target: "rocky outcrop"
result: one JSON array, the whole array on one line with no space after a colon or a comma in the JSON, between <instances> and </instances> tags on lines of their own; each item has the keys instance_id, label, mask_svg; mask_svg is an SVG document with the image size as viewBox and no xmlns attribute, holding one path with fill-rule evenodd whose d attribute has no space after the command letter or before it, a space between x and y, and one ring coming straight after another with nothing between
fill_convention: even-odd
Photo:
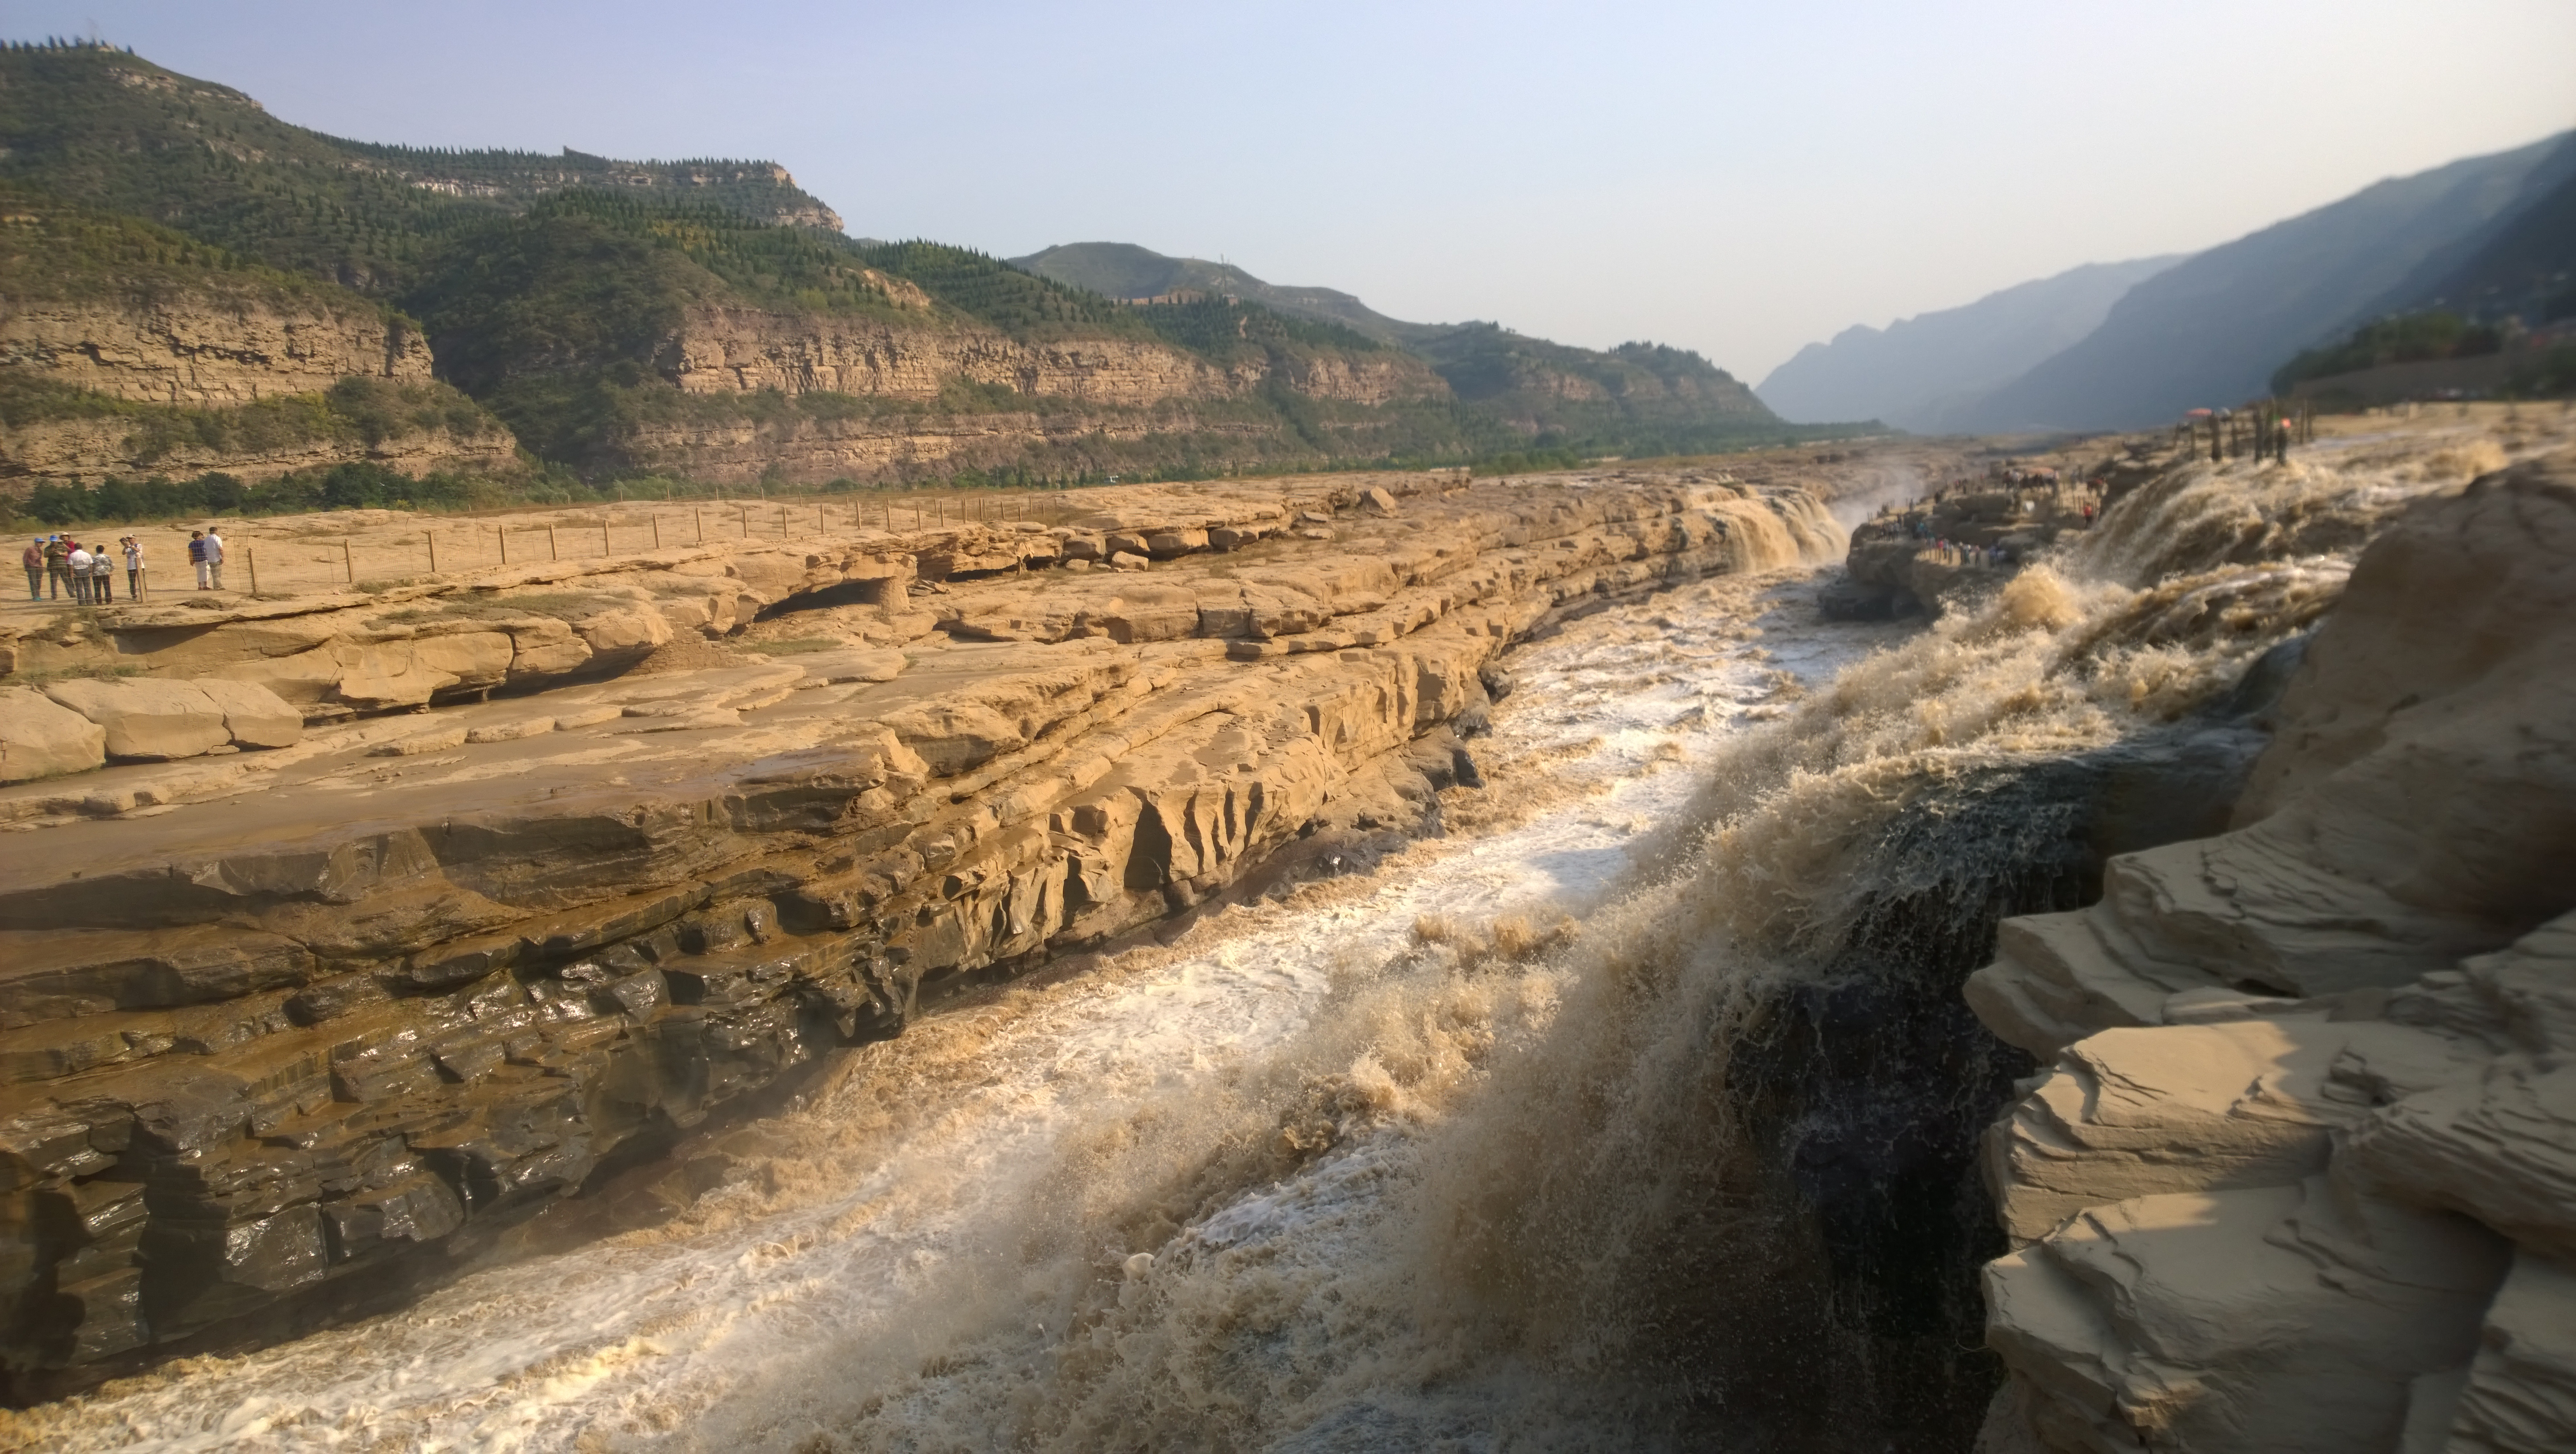
<instances>
[{"instance_id":1,"label":"rocky outcrop","mask_svg":"<svg viewBox=\"0 0 2576 1454\"><path fill-rule=\"evenodd\" d=\"M2564 1068L2576 1031L2576 676L2576 481L2561 456L2418 504L2366 552L2285 695L2230 832L2112 859L2096 907L2005 922L1997 961L1971 978L1968 999L1991 1029L2053 1064L1988 1137L1987 1176L2016 1249L1987 1271L1990 1340L2013 1372L1987 1426L1986 1448L2004 1450L2547 1450L2576 1445L2576 1083Z\"/></svg>"},{"instance_id":2,"label":"rocky outcrop","mask_svg":"<svg viewBox=\"0 0 2576 1454\"><path fill-rule=\"evenodd\" d=\"M792 396L810 391L928 401L955 381L1006 388L1019 394L1113 405L1144 405L1175 399L1232 397L1259 385L1271 365L1252 361L1225 368L1153 339L1107 337L1029 344L997 333L935 326L930 319L909 327L862 318L738 308L691 308L661 361L662 372L686 393L733 393L774 389ZM1292 390L1309 396L1363 404L1446 396L1447 388L1420 359L1390 350L1285 360L1282 375Z\"/></svg>"},{"instance_id":3,"label":"rocky outcrop","mask_svg":"<svg viewBox=\"0 0 2576 1454\"><path fill-rule=\"evenodd\" d=\"M352 296L338 308L314 289L270 298L185 295L151 303L121 299L12 300L0 313L0 368L28 369L47 379L126 401L197 406L237 404L274 396L317 392L350 375L416 383L430 380L432 363L428 342L416 331Z\"/></svg>"},{"instance_id":4,"label":"rocky outcrop","mask_svg":"<svg viewBox=\"0 0 2576 1454\"><path fill-rule=\"evenodd\" d=\"M1942 615L1947 604L1995 585L1998 576L1983 557L1938 548L1943 543L1981 550L2001 546L2003 567L2017 565L2053 542L2081 516L2054 490L1999 487L1982 491L1955 490L1938 499L1888 511L1854 528L1843 580L1827 590L1824 602L1828 614L1838 619L1882 619L1911 614Z\"/></svg>"},{"instance_id":5,"label":"rocky outcrop","mask_svg":"<svg viewBox=\"0 0 2576 1454\"><path fill-rule=\"evenodd\" d=\"M213 427L200 432L197 419L149 420L123 413L38 421L11 429L0 443L0 480L23 486L35 482L95 484L107 478L157 474L183 478L215 469L251 481L361 460L416 477L436 471L503 472L516 466L517 442L495 421L469 433L441 426L412 429L370 441L352 430L333 427L326 408L310 401L271 399L247 410L287 407L296 413L285 428L243 427L218 418L204 421ZM240 415L246 409L216 411Z\"/></svg>"},{"instance_id":6,"label":"rocky outcrop","mask_svg":"<svg viewBox=\"0 0 2576 1454\"><path fill-rule=\"evenodd\" d=\"M88 773L0 791L0 821L19 829L0 890L0 1209L16 1256L0 1266L6 1364L21 1391L56 1386L210 1339L258 1336L265 1317L385 1284L462 1228L498 1229L839 1043L892 1033L945 992L1107 942L1216 895L1345 860L1429 820L1465 756L1445 725L1484 701L1483 669L1510 643L1558 614L1704 574L1823 556L1840 538L1812 497L1674 480L1474 486L1442 475L1087 494L1098 513L1058 527L870 531L810 545L668 552L272 609L133 611L106 624L120 658L177 676L263 682L317 723L290 748ZM1352 508L1371 484L1399 503L1400 523Z\"/></svg>"},{"instance_id":7,"label":"rocky outcrop","mask_svg":"<svg viewBox=\"0 0 2576 1454\"><path fill-rule=\"evenodd\" d=\"M18 781L99 767L110 761L165 761L230 750L288 747L300 740L304 719L275 694L256 684L222 679L199 681L88 680L62 681L42 693L55 707L70 711L95 729L95 735L71 730L30 701L0 717L0 765L0 781Z\"/></svg>"}]
</instances>

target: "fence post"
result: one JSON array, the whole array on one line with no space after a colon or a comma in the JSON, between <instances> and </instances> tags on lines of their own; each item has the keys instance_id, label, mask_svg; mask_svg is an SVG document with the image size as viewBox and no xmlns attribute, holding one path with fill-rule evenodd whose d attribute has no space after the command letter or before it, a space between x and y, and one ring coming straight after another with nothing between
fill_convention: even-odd
<instances>
[{"instance_id":1,"label":"fence post","mask_svg":"<svg viewBox=\"0 0 2576 1454\"><path fill-rule=\"evenodd\" d=\"M693 513L695 517L697 543L702 545L704 540L703 519L703 507L693 507Z\"/></svg>"},{"instance_id":2,"label":"fence post","mask_svg":"<svg viewBox=\"0 0 2576 1454\"><path fill-rule=\"evenodd\" d=\"M246 561L248 568L251 591L251 595L255 597L259 594L256 567L256 551L255 544L245 546Z\"/></svg>"},{"instance_id":3,"label":"fence post","mask_svg":"<svg viewBox=\"0 0 2576 1454\"><path fill-rule=\"evenodd\" d=\"M658 511L651 516L654 546L657 551L662 548L662 541L659 529L659 520Z\"/></svg>"},{"instance_id":4,"label":"fence post","mask_svg":"<svg viewBox=\"0 0 2576 1454\"><path fill-rule=\"evenodd\" d=\"M547 527L549 538L550 560L559 560L559 543L557 535L557 527L551 523Z\"/></svg>"},{"instance_id":5,"label":"fence post","mask_svg":"<svg viewBox=\"0 0 2576 1454\"><path fill-rule=\"evenodd\" d=\"M438 567L434 530L425 531L425 539L427 546L431 574L438 574Z\"/></svg>"},{"instance_id":6,"label":"fence post","mask_svg":"<svg viewBox=\"0 0 2576 1454\"><path fill-rule=\"evenodd\" d=\"M507 553L507 535L506 524L496 528L496 534L498 538L500 559L503 566L507 565L509 561Z\"/></svg>"},{"instance_id":7,"label":"fence post","mask_svg":"<svg viewBox=\"0 0 2576 1454\"><path fill-rule=\"evenodd\" d=\"M604 514L602 523L603 555L613 557L613 549L610 539L610 526Z\"/></svg>"}]
</instances>

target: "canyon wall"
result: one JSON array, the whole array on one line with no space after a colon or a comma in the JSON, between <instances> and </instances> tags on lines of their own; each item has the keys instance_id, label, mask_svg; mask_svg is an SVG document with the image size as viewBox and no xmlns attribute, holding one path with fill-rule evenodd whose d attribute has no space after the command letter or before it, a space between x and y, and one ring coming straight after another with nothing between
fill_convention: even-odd
<instances>
[{"instance_id":1,"label":"canyon wall","mask_svg":"<svg viewBox=\"0 0 2576 1454\"><path fill-rule=\"evenodd\" d=\"M934 399L952 381L1008 388L1020 394L1124 405L1239 395L1256 386L1276 367L1296 393L1365 404L1446 396L1447 388L1422 360L1393 349L1266 362L1248 361L1222 367L1154 339L1094 338L1035 344L984 331L901 326L862 318L741 308L691 308L662 362L663 371L686 393L723 393L775 389L791 395L821 391L868 397ZM894 282L914 299L919 290Z\"/></svg>"},{"instance_id":2,"label":"canyon wall","mask_svg":"<svg viewBox=\"0 0 2576 1454\"><path fill-rule=\"evenodd\" d=\"M431 379L431 351L421 334L352 296L339 308L302 292L273 299L182 294L166 299L13 299L0 309L0 368L26 369L47 380L128 401L193 406L232 405L280 395L317 392L350 375L421 383Z\"/></svg>"},{"instance_id":3,"label":"canyon wall","mask_svg":"<svg viewBox=\"0 0 2576 1454\"><path fill-rule=\"evenodd\" d=\"M2228 832L2112 858L2096 906L2005 921L1997 960L1969 980L1968 1001L1994 1032L2048 1064L1986 1140L1986 1176L2014 1250L1987 1269L1989 1338L2012 1372L1986 1423L1985 1450L2543 1451L2576 1443L2576 1086L2564 1066L2575 1039L2576 675L2576 477L2563 454L2418 503L2366 551L2287 689Z\"/></svg>"},{"instance_id":4,"label":"canyon wall","mask_svg":"<svg viewBox=\"0 0 2576 1454\"><path fill-rule=\"evenodd\" d=\"M293 412L283 428L263 428L232 410L233 419L175 414L159 418L117 413L33 422L11 430L0 444L0 484L96 484L108 478L159 475L182 478L216 470L250 481L360 460L416 476L436 471L509 469L516 463L517 444L495 420L471 432L442 427L415 428L372 440L349 428L335 427L327 409L311 400L271 400L253 408L282 404ZM196 427L201 421L210 427L201 435Z\"/></svg>"},{"instance_id":5,"label":"canyon wall","mask_svg":"<svg viewBox=\"0 0 2576 1454\"><path fill-rule=\"evenodd\" d=\"M837 1044L892 1033L938 996L1105 943L1221 895L1361 861L1438 818L1440 789L1477 778L1466 747L1500 650L1560 614L1703 575L1822 558L1841 537L1814 497L1684 476L1476 485L1437 475L1084 494L1085 517L648 555L435 580L385 592L214 609L111 607L96 627L13 643L20 670L113 659L150 677L0 698L0 740L85 744L88 722L109 765L0 788L0 824L21 833L0 891L0 1185L5 1361L19 1396L78 1383L173 1351L268 1336L315 1309L431 1270ZM258 751L223 718L171 749L205 705L150 696L162 684L251 684L290 710Z\"/></svg>"},{"instance_id":6,"label":"canyon wall","mask_svg":"<svg viewBox=\"0 0 2576 1454\"><path fill-rule=\"evenodd\" d=\"M0 382L20 386L27 395L21 419L0 436L0 482L94 484L108 478L225 472L251 480L360 460L415 475L441 470L500 470L515 464L517 445L503 425L432 380L431 350L419 331L352 296L340 307L317 288L225 291L219 274L208 289L150 297L13 298L0 305ZM330 392L353 379L382 396L348 400Z\"/></svg>"}]
</instances>

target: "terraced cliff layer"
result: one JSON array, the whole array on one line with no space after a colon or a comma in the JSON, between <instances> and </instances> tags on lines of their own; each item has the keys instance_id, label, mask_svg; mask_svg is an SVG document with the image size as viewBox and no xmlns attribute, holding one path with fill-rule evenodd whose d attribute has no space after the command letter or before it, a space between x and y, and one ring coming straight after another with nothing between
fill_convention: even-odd
<instances>
[{"instance_id":1,"label":"terraced cliff layer","mask_svg":"<svg viewBox=\"0 0 2576 1454\"><path fill-rule=\"evenodd\" d=\"M1152 339L1106 337L1050 343L1024 342L999 333L932 326L909 328L884 321L739 308L701 307L689 310L662 369L684 393L825 392L861 397L932 399L957 380L1031 396L1131 405L1239 395L1276 373L1289 389L1311 397L1365 404L1448 396L1448 387L1420 359L1394 350L1281 359L1245 358L1226 366Z\"/></svg>"},{"instance_id":2,"label":"terraced cliff layer","mask_svg":"<svg viewBox=\"0 0 2576 1454\"><path fill-rule=\"evenodd\" d=\"M516 467L517 443L501 423L453 389L434 382L404 384L352 377L315 393L269 395L247 404L205 407L135 404L83 395L53 395L24 400L28 417L0 435L0 485L94 485L111 478L186 477L212 470L253 481L360 460L418 477L436 471L502 472Z\"/></svg>"},{"instance_id":3,"label":"terraced cliff layer","mask_svg":"<svg viewBox=\"0 0 2576 1454\"><path fill-rule=\"evenodd\" d=\"M1989 1336L2013 1374L1986 1427L1986 1451L2542 1451L2576 1443L2576 898L2576 478L2563 454L2421 503L2364 554L2290 684L2229 833L2113 858L2094 908L2005 921L1998 959L1970 980L1969 1001L1995 1033L2053 1063L1987 1138L1987 1177L2016 1250L1987 1269Z\"/></svg>"},{"instance_id":4,"label":"terraced cliff layer","mask_svg":"<svg viewBox=\"0 0 2576 1454\"><path fill-rule=\"evenodd\" d=\"M254 751L221 724L153 737L147 716L207 711L96 691L0 702L0 737L50 713L117 719L130 758L200 743L185 760L129 761L0 790L0 819L18 829L0 891L0 1215L8 1224L6 1360L21 1394L209 1340L255 1336L297 1307L416 1268L462 1229L496 1227L582 1187L624 1147L648 1146L841 1042L891 1033L945 991L1102 943L1223 892L1368 856L1375 840L1437 820L1439 791L1477 777L1464 746L1506 646L1564 612L1711 573L1823 558L1841 539L1813 496L1681 475L1460 487L1451 475L1086 495L1098 513L1049 529L1028 522L721 551L693 549L288 604L103 612L96 634L21 641L21 668L114 654L165 682L256 683L306 720L290 746Z\"/></svg>"},{"instance_id":5,"label":"terraced cliff layer","mask_svg":"<svg viewBox=\"0 0 2576 1454\"><path fill-rule=\"evenodd\" d=\"M30 369L55 382L130 401L192 405L237 404L271 396L319 391L350 375L419 383L431 379L431 354L425 338L350 297L350 307L296 306L296 298L274 303L210 296L151 300L13 300L0 314L0 367Z\"/></svg>"}]
</instances>

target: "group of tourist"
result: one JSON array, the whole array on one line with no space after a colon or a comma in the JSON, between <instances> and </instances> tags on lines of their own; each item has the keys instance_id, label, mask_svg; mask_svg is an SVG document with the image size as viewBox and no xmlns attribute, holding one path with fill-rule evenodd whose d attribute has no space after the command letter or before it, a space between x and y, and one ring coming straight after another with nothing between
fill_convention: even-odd
<instances>
[{"instance_id":1,"label":"group of tourist","mask_svg":"<svg viewBox=\"0 0 2576 1454\"><path fill-rule=\"evenodd\" d=\"M1937 538L1933 542L1933 548L1942 563L1958 568L1982 570L1999 570L2009 561L2009 554L1999 541L1980 546L1973 543Z\"/></svg>"},{"instance_id":2,"label":"group of tourist","mask_svg":"<svg viewBox=\"0 0 2576 1454\"><path fill-rule=\"evenodd\" d=\"M106 604L113 601L118 552L123 554L130 600L141 596L145 566L141 544L135 536L121 537L114 548L102 545L94 549L69 535L38 536L22 554L31 600L61 599L67 594L74 604Z\"/></svg>"},{"instance_id":3,"label":"group of tourist","mask_svg":"<svg viewBox=\"0 0 2576 1454\"><path fill-rule=\"evenodd\" d=\"M102 605L114 602L114 577L120 554L128 586L128 600L140 600L145 593L148 568L141 539L133 534L120 537L113 547L103 545L93 548L67 534L36 536L22 554L31 601L70 599L73 604ZM198 589L223 589L224 544L217 528L191 531L189 554Z\"/></svg>"}]
</instances>

